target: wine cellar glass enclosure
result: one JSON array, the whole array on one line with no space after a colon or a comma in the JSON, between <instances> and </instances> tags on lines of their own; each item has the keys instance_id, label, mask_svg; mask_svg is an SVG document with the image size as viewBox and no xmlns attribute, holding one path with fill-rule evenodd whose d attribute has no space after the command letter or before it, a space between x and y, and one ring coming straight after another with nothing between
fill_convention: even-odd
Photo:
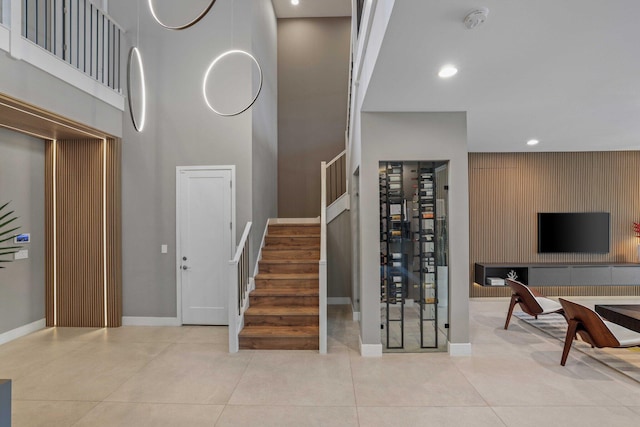
<instances>
[{"instance_id":1,"label":"wine cellar glass enclosure","mask_svg":"<svg viewBox=\"0 0 640 427\"><path fill-rule=\"evenodd\" d=\"M448 170L446 162L423 161L386 161L379 164L380 217L380 290L381 312L381 336L385 351L393 352L436 351L446 351L448 319L448 251L447 212Z\"/></svg>"}]
</instances>

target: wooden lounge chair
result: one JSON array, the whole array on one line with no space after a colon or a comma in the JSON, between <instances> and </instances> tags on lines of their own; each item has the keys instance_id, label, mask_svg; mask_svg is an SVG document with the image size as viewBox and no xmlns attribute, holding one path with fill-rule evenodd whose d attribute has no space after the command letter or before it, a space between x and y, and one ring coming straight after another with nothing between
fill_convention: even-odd
<instances>
[{"instance_id":1,"label":"wooden lounge chair","mask_svg":"<svg viewBox=\"0 0 640 427\"><path fill-rule=\"evenodd\" d=\"M536 318L540 315L555 313L562 313L562 306L555 301L541 295L520 282L509 279L505 279L512 290L511 300L505 324L504 329L508 328L515 305L519 304L522 310L526 313Z\"/></svg>"},{"instance_id":2,"label":"wooden lounge chair","mask_svg":"<svg viewBox=\"0 0 640 427\"><path fill-rule=\"evenodd\" d=\"M594 311L582 305L560 298L559 300L565 312L565 316L568 322L568 327L561 361L561 365L564 366L573 342L577 334L584 341L597 348L610 347L619 348L640 346L640 333L633 331L622 326L605 320Z\"/></svg>"}]
</instances>

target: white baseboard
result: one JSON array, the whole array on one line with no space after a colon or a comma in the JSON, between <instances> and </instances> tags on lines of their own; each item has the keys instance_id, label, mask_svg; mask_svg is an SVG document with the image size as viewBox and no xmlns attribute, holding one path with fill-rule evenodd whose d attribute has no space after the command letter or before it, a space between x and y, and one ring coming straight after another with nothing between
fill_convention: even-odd
<instances>
[{"instance_id":1,"label":"white baseboard","mask_svg":"<svg viewBox=\"0 0 640 427\"><path fill-rule=\"evenodd\" d=\"M360 312L354 311L352 311L353 319L353 321L355 321L359 322L360 320Z\"/></svg>"},{"instance_id":2,"label":"white baseboard","mask_svg":"<svg viewBox=\"0 0 640 427\"><path fill-rule=\"evenodd\" d=\"M176 317L148 317L126 316L122 316L122 325L125 326L182 326L181 321Z\"/></svg>"},{"instance_id":3,"label":"white baseboard","mask_svg":"<svg viewBox=\"0 0 640 427\"><path fill-rule=\"evenodd\" d=\"M382 344L363 344L360 336L359 339L360 353L362 357L382 357Z\"/></svg>"},{"instance_id":4,"label":"white baseboard","mask_svg":"<svg viewBox=\"0 0 640 427\"><path fill-rule=\"evenodd\" d=\"M448 352L450 356L470 356L472 353L471 343L454 343L448 342Z\"/></svg>"},{"instance_id":5,"label":"white baseboard","mask_svg":"<svg viewBox=\"0 0 640 427\"><path fill-rule=\"evenodd\" d=\"M327 304L330 305L351 305L351 298L349 297L327 297Z\"/></svg>"},{"instance_id":6,"label":"white baseboard","mask_svg":"<svg viewBox=\"0 0 640 427\"><path fill-rule=\"evenodd\" d=\"M1 345L31 333L37 331L46 327L46 319L41 319L28 324L0 334L0 345Z\"/></svg>"}]
</instances>

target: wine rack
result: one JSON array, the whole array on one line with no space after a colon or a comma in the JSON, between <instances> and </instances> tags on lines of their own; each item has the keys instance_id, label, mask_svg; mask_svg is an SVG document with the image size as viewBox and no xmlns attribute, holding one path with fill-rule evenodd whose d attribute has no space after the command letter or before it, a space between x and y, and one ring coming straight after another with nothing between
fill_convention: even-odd
<instances>
[{"instance_id":1,"label":"wine rack","mask_svg":"<svg viewBox=\"0 0 640 427\"><path fill-rule=\"evenodd\" d=\"M407 216L407 206L404 198L403 181L403 165L399 162L385 162L381 164L379 173L380 187L380 238L381 246L380 250L381 264L380 272L381 294L381 302L385 308L385 324L387 348L404 348L404 327L405 301L407 290L407 265L406 240L408 227ZM391 340L399 345L391 345Z\"/></svg>"},{"instance_id":2,"label":"wine rack","mask_svg":"<svg viewBox=\"0 0 640 427\"><path fill-rule=\"evenodd\" d=\"M445 166L444 162L388 162L380 162L379 175L380 203L380 294L382 327L387 349L422 349L439 348L439 336L445 333L438 330L438 268L443 266L446 275L447 258L446 203L446 180L438 187L438 177ZM444 304L447 300L446 289L443 289Z\"/></svg>"},{"instance_id":3,"label":"wine rack","mask_svg":"<svg viewBox=\"0 0 640 427\"><path fill-rule=\"evenodd\" d=\"M437 317L437 274L436 247L437 243L436 230L437 225L436 199L435 194L436 188L435 171L433 163L422 163L418 164L418 187L415 192L414 199L416 203L418 225L416 239L419 247L414 256L419 259L420 294L419 302L420 308L420 340L421 348L437 348L438 344Z\"/></svg>"}]
</instances>

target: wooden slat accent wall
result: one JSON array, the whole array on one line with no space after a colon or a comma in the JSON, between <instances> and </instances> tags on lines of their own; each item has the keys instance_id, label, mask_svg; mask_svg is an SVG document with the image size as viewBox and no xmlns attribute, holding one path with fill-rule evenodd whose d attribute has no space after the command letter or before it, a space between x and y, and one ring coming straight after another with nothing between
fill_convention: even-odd
<instances>
[{"instance_id":1,"label":"wooden slat accent wall","mask_svg":"<svg viewBox=\"0 0 640 427\"><path fill-rule=\"evenodd\" d=\"M473 263L478 262L550 263L557 262L638 262L637 246L640 242L632 230L632 221L640 221L640 151L619 152L529 153L469 153L470 229L470 297L510 296L509 289L484 287L473 284ZM611 245L609 254L537 254L537 212L586 212L590 211L611 212ZM586 287L543 287L544 293L548 295L640 295L640 287L626 286L590 286Z\"/></svg>"},{"instance_id":2,"label":"wooden slat accent wall","mask_svg":"<svg viewBox=\"0 0 640 427\"><path fill-rule=\"evenodd\" d=\"M86 326L97 327L104 326L103 271L103 197L103 149L101 141L91 140L57 141L57 166L56 170L57 192L57 326Z\"/></svg>"},{"instance_id":3,"label":"wooden slat accent wall","mask_svg":"<svg viewBox=\"0 0 640 427\"><path fill-rule=\"evenodd\" d=\"M54 326L54 297L53 293L54 285L53 274L54 276L53 223L53 161L54 145L53 141L45 141L45 296L46 326Z\"/></svg>"},{"instance_id":4,"label":"wooden slat accent wall","mask_svg":"<svg viewBox=\"0 0 640 427\"><path fill-rule=\"evenodd\" d=\"M116 139L107 139L106 161L107 179L106 185L107 245L107 319L109 328L121 326L122 314L122 273L121 208L121 141Z\"/></svg>"},{"instance_id":5,"label":"wooden slat accent wall","mask_svg":"<svg viewBox=\"0 0 640 427\"><path fill-rule=\"evenodd\" d=\"M53 278L53 238L53 194L53 173L56 178L56 197L57 311L57 326L94 327L105 327L104 273L103 176L105 156L105 147L102 140L58 140L56 144L56 169L53 169L53 144L47 143L46 165L47 247L47 326L54 326ZM120 326L122 309L121 280L120 162L120 140L108 140L106 148L106 186L107 286L108 326Z\"/></svg>"}]
</instances>

